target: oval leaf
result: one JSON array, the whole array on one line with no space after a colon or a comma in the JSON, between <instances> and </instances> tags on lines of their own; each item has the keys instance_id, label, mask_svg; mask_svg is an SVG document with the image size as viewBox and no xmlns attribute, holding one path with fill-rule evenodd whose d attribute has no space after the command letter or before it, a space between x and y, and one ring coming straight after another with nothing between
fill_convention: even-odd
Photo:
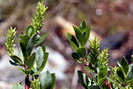
<instances>
[{"instance_id":1,"label":"oval leaf","mask_svg":"<svg viewBox=\"0 0 133 89\"><path fill-rule=\"evenodd\" d=\"M124 58L123 58L120 63L121 66L125 75L126 76L128 72L129 68L129 66L127 60Z\"/></svg>"},{"instance_id":2,"label":"oval leaf","mask_svg":"<svg viewBox=\"0 0 133 89\"><path fill-rule=\"evenodd\" d=\"M20 66L20 64L13 62L15 61L9 60L10 64L16 66Z\"/></svg>"},{"instance_id":3,"label":"oval leaf","mask_svg":"<svg viewBox=\"0 0 133 89\"><path fill-rule=\"evenodd\" d=\"M53 88L55 81L55 75L50 74L48 70L47 72L45 72L40 75L40 79L41 89L53 89Z\"/></svg>"},{"instance_id":4,"label":"oval leaf","mask_svg":"<svg viewBox=\"0 0 133 89\"><path fill-rule=\"evenodd\" d=\"M106 76L108 71L107 72L107 67L102 69L101 69L98 74L98 83L101 84L104 82Z\"/></svg>"},{"instance_id":5,"label":"oval leaf","mask_svg":"<svg viewBox=\"0 0 133 89\"><path fill-rule=\"evenodd\" d=\"M45 34L38 38L36 44L37 45L44 41L45 38L47 37L48 33L45 33Z\"/></svg>"},{"instance_id":6,"label":"oval leaf","mask_svg":"<svg viewBox=\"0 0 133 89\"><path fill-rule=\"evenodd\" d=\"M80 71L78 71L78 75L79 81L83 86L85 89L89 89L88 88L90 84L90 80L85 73L84 73Z\"/></svg>"},{"instance_id":7,"label":"oval leaf","mask_svg":"<svg viewBox=\"0 0 133 89\"><path fill-rule=\"evenodd\" d=\"M34 29L32 25L31 25L27 27L25 32L28 36L32 36L34 33Z\"/></svg>"},{"instance_id":8,"label":"oval leaf","mask_svg":"<svg viewBox=\"0 0 133 89\"><path fill-rule=\"evenodd\" d=\"M86 30L85 28L85 32L83 33L84 35L84 39L83 37L84 41L83 46L86 44L89 39L91 28L92 30L92 25L90 28L89 26Z\"/></svg>"},{"instance_id":9,"label":"oval leaf","mask_svg":"<svg viewBox=\"0 0 133 89\"><path fill-rule=\"evenodd\" d=\"M29 59L27 59L25 64L30 68L32 68L34 66L36 54L34 53L29 57L27 58Z\"/></svg>"},{"instance_id":10,"label":"oval leaf","mask_svg":"<svg viewBox=\"0 0 133 89\"><path fill-rule=\"evenodd\" d=\"M79 48L77 51L78 55L83 58L86 56L86 49L84 48Z\"/></svg>"},{"instance_id":11,"label":"oval leaf","mask_svg":"<svg viewBox=\"0 0 133 89\"><path fill-rule=\"evenodd\" d=\"M80 44L82 45L83 41L84 41L83 36L81 30L77 27L74 26L73 28L76 34L76 36Z\"/></svg>"},{"instance_id":12,"label":"oval leaf","mask_svg":"<svg viewBox=\"0 0 133 89\"><path fill-rule=\"evenodd\" d=\"M86 22L84 20L80 25L80 29L82 30L86 28Z\"/></svg>"},{"instance_id":13,"label":"oval leaf","mask_svg":"<svg viewBox=\"0 0 133 89\"><path fill-rule=\"evenodd\" d=\"M30 56L32 50L36 42L36 40L37 34L34 34L29 40L27 45L26 48L26 56Z\"/></svg>"},{"instance_id":14,"label":"oval leaf","mask_svg":"<svg viewBox=\"0 0 133 89\"><path fill-rule=\"evenodd\" d=\"M22 63L22 60L18 57L15 55L10 56L10 58L16 63Z\"/></svg>"},{"instance_id":15,"label":"oval leaf","mask_svg":"<svg viewBox=\"0 0 133 89\"><path fill-rule=\"evenodd\" d=\"M43 61L41 66L39 68L40 73L44 68L46 64L48 57L49 53L47 52L45 53L44 54Z\"/></svg>"},{"instance_id":16,"label":"oval leaf","mask_svg":"<svg viewBox=\"0 0 133 89\"><path fill-rule=\"evenodd\" d=\"M125 80L124 74L121 68L119 67L116 72L118 77L118 79L122 84Z\"/></svg>"},{"instance_id":17,"label":"oval leaf","mask_svg":"<svg viewBox=\"0 0 133 89\"><path fill-rule=\"evenodd\" d=\"M44 57L44 53L41 47L38 47L36 51L36 62L38 69L42 66Z\"/></svg>"},{"instance_id":18,"label":"oval leaf","mask_svg":"<svg viewBox=\"0 0 133 89\"><path fill-rule=\"evenodd\" d=\"M77 63L80 59L79 55L78 54L74 52L73 54L72 52L72 55L73 59L77 61Z\"/></svg>"},{"instance_id":19,"label":"oval leaf","mask_svg":"<svg viewBox=\"0 0 133 89\"><path fill-rule=\"evenodd\" d=\"M67 32L67 36L70 43L73 49L73 50L77 51L77 50L79 46L77 41L74 36L68 33Z\"/></svg>"}]
</instances>

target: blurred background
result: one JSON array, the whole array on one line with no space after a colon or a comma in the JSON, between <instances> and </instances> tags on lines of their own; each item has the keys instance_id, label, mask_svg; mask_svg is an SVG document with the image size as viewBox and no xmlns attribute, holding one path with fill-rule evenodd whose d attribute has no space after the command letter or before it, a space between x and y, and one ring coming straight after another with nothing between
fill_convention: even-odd
<instances>
[{"instance_id":1,"label":"blurred background","mask_svg":"<svg viewBox=\"0 0 133 89\"><path fill-rule=\"evenodd\" d=\"M57 77L57 80L55 89L83 89L81 85L78 82L78 80L76 72L78 70L85 70L81 68L83 65L77 63L72 59L71 54L73 52L68 41L66 36L66 32L68 32L72 34L74 34L72 27L74 25L78 26L79 25L81 21L85 20L86 21L88 26L93 26L93 29L91 33L91 37L89 38L94 39L92 38L97 37L100 41L100 49L107 48L109 49L110 56L109 65L114 66L118 60L119 61L124 56L126 57L129 63L133 63L132 62L130 55L132 54L133 50L133 0L45 0L45 5L49 7L48 8L46 18L43 27L41 31L43 35L43 33L48 32L49 34L45 41L41 44L45 44L47 47L47 51L50 53L49 60L46 67L44 71L46 70L50 70L50 72L55 72ZM8 62L10 58L8 56L6 52L5 44L5 40L7 32L10 26L16 27L17 29L17 35L21 34L27 26L31 23L31 19L33 15L36 5L39 0L0 0L0 89L11 89L13 84L18 82L20 81L24 82L24 77L21 73L17 71L19 69L10 65L9 62ZM17 49L18 45L15 45L16 49Z\"/></svg>"}]
</instances>

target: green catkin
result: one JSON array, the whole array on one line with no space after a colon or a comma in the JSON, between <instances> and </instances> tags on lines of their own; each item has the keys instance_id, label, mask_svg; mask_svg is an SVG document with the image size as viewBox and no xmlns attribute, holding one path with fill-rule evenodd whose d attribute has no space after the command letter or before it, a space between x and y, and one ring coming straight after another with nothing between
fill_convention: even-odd
<instances>
[{"instance_id":1,"label":"green catkin","mask_svg":"<svg viewBox=\"0 0 133 89\"><path fill-rule=\"evenodd\" d=\"M12 28L12 26L8 31L6 39L6 44L5 42L7 50L7 51L9 55L14 55L14 45L16 34L16 28Z\"/></svg>"}]
</instances>

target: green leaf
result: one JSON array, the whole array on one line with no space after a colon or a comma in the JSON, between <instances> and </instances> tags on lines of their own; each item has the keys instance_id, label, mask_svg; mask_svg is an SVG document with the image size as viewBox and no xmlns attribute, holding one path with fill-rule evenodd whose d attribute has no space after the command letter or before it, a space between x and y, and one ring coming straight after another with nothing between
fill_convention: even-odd
<instances>
[{"instance_id":1,"label":"green leaf","mask_svg":"<svg viewBox=\"0 0 133 89\"><path fill-rule=\"evenodd\" d=\"M43 40L47 37L48 33L46 33L40 37L38 37L36 44L37 45L41 43L43 41L45 41Z\"/></svg>"},{"instance_id":2,"label":"green leaf","mask_svg":"<svg viewBox=\"0 0 133 89\"><path fill-rule=\"evenodd\" d=\"M124 74L121 68L119 67L116 72L119 80L122 84L125 80Z\"/></svg>"},{"instance_id":3,"label":"green leaf","mask_svg":"<svg viewBox=\"0 0 133 89\"><path fill-rule=\"evenodd\" d=\"M80 25L80 29L82 29L82 30L86 28L86 22L84 20Z\"/></svg>"},{"instance_id":4,"label":"green leaf","mask_svg":"<svg viewBox=\"0 0 133 89\"><path fill-rule=\"evenodd\" d=\"M107 72L107 67L102 69L101 69L98 74L98 83L101 84L104 82L106 76L108 71Z\"/></svg>"},{"instance_id":5,"label":"green leaf","mask_svg":"<svg viewBox=\"0 0 133 89\"><path fill-rule=\"evenodd\" d=\"M20 64L13 62L15 61L9 60L10 64L16 66L20 66Z\"/></svg>"},{"instance_id":6,"label":"green leaf","mask_svg":"<svg viewBox=\"0 0 133 89\"><path fill-rule=\"evenodd\" d=\"M86 74L80 71L78 71L79 82L80 82L85 89L90 89L88 88L90 84L90 81Z\"/></svg>"},{"instance_id":7,"label":"green leaf","mask_svg":"<svg viewBox=\"0 0 133 89\"><path fill-rule=\"evenodd\" d=\"M77 52L80 57L83 58L86 56L86 49L84 48L78 48Z\"/></svg>"},{"instance_id":8,"label":"green leaf","mask_svg":"<svg viewBox=\"0 0 133 89\"><path fill-rule=\"evenodd\" d=\"M18 57L15 55L10 56L10 58L16 63L22 63L22 60Z\"/></svg>"},{"instance_id":9,"label":"green leaf","mask_svg":"<svg viewBox=\"0 0 133 89\"><path fill-rule=\"evenodd\" d=\"M82 45L83 41L84 41L83 36L81 30L77 27L73 26L74 32L75 30L76 36L77 38L79 43Z\"/></svg>"},{"instance_id":10,"label":"green leaf","mask_svg":"<svg viewBox=\"0 0 133 89\"><path fill-rule=\"evenodd\" d=\"M56 81L56 76L54 72L52 75L51 73L52 79L52 85L50 89L53 89L55 85Z\"/></svg>"},{"instance_id":11,"label":"green leaf","mask_svg":"<svg viewBox=\"0 0 133 89\"><path fill-rule=\"evenodd\" d=\"M120 63L121 67L122 67L123 71L125 73L125 77L127 75L129 68L129 66L127 60L124 58L123 58Z\"/></svg>"},{"instance_id":12,"label":"green leaf","mask_svg":"<svg viewBox=\"0 0 133 89\"><path fill-rule=\"evenodd\" d=\"M32 55L28 57L25 64L30 68L32 68L34 65L35 61L36 53L33 53Z\"/></svg>"},{"instance_id":13,"label":"green leaf","mask_svg":"<svg viewBox=\"0 0 133 89\"><path fill-rule=\"evenodd\" d=\"M99 89L110 89L107 85L103 85L99 87L101 88Z\"/></svg>"},{"instance_id":14,"label":"green leaf","mask_svg":"<svg viewBox=\"0 0 133 89\"><path fill-rule=\"evenodd\" d=\"M38 47L36 51L36 61L37 67L39 71L42 71L46 64L48 57L48 52L44 52L46 51L45 46L41 47Z\"/></svg>"},{"instance_id":15,"label":"green leaf","mask_svg":"<svg viewBox=\"0 0 133 89\"><path fill-rule=\"evenodd\" d=\"M133 79L131 79L133 78L129 79L125 82L128 84L133 84Z\"/></svg>"},{"instance_id":16,"label":"green leaf","mask_svg":"<svg viewBox=\"0 0 133 89\"><path fill-rule=\"evenodd\" d=\"M35 43L36 43L36 40L37 34L34 34L29 40L27 45L26 48L26 56L30 56L30 55Z\"/></svg>"},{"instance_id":17,"label":"green leaf","mask_svg":"<svg viewBox=\"0 0 133 89\"><path fill-rule=\"evenodd\" d=\"M99 87L95 85L90 85L92 86L88 86L90 87L86 89L101 89Z\"/></svg>"},{"instance_id":18,"label":"green leaf","mask_svg":"<svg viewBox=\"0 0 133 89\"><path fill-rule=\"evenodd\" d=\"M20 37L19 35L19 40L21 49L24 56L26 56L26 47L28 42L30 38L28 35L21 35Z\"/></svg>"},{"instance_id":19,"label":"green leaf","mask_svg":"<svg viewBox=\"0 0 133 89\"><path fill-rule=\"evenodd\" d=\"M90 72L95 72L94 67L93 69L92 65L88 65L90 66L85 66L84 69Z\"/></svg>"},{"instance_id":20,"label":"green leaf","mask_svg":"<svg viewBox=\"0 0 133 89\"><path fill-rule=\"evenodd\" d=\"M89 39L91 28L92 30L92 25L90 28L89 26L86 30L85 28L85 32L83 33L84 35L84 39L83 37L84 41L83 46L86 44Z\"/></svg>"},{"instance_id":21,"label":"green leaf","mask_svg":"<svg viewBox=\"0 0 133 89\"><path fill-rule=\"evenodd\" d=\"M128 67L130 67L129 70L129 72L127 76L128 79L133 79L133 64L132 64Z\"/></svg>"},{"instance_id":22,"label":"green leaf","mask_svg":"<svg viewBox=\"0 0 133 89\"><path fill-rule=\"evenodd\" d=\"M43 62L44 52L43 53L42 47L38 47L36 51L36 62L38 69L40 68Z\"/></svg>"},{"instance_id":23,"label":"green leaf","mask_svg":"<svg viewBox=\"0 0 133 89\"><path fill-rule=\"evenodd\" d=\"M12 89L24 89L21 84L18 83L14 85Z\"/></svg>"},{"instance_id":24,"label":"green leaf","mask_svg":"<svg viewBox=\"0 0 133 89\"><path fill-rule=\"evenodd\" d=\"M20 45L22 52L23 56L26 56L26 52L25 45L24 46L21 42Z\"/></svg>"},{"instance_id":25,"label":"green leaf","mask_svg":"<svg viewBox=\"0 0 133 89\"><path fill-rule=\"evenodd\" d=\"M47 52L45 53L44 54L44 58L42 64L39 69L40 72L43 70L46 64L48 57L49 53Z\"/></svg>"},{"instance_id":26,"label":"green leaf","mask_svg":"<svg viewBox=\"0 0 133 89\"><path fill-rule=\"evenodd\" d=\"M73 54L72 52L72 56L74 60L80 63L82 63L80 60L80 58L78 54L74 52Z\"/></svg>"},{"instance_id":27,"label":"green leaf","mask_svg":"<svg viewBox=\"0 0 133 89\"><path fill-rule=\"evenodd\" d=\"M46 52L46 48L47 47L43 46L41 47L44 53Z\"/></svg>"},{"instance_id":28,"label":"green leaf","mask_svg":"<svg viewBox=\"0 0 133 89\"><path fill-rule=\"evenodd\" d=\"M33 71L30 69L26 69L25 72L26 75L31 74L31 76Z\"/></svg>"},{"instance_id":29,"label":"green leaf","mask_svg":"<svg viewBox=\"0 0 133 89\"><path fill-rule=\"evenodd\" d=\"M73 49L73 50L77 51L77 50L79 46L77 41L74 36L68 33L67 32L67 36L70 43Z\"/></svg>"},{"instance_id":30,"label":"green leaf","mask_svg":"<svg viewBox=\"0 0 133 89\"><path fill-rule=\"evenodd\" d=\"M51 75L48 70L47 72L45 72L40 75L40 79L41 89L53 89L53 88L55 81L55 75Z\"/></svg>"},{"instance_id":31,"label":"green leaf","mask_svg":"<svg viewBox=\"0 0 133 89\"><path fill-rule=\"evenodd\" d=\"M25 33L26 34L29 36L32 36L34 33L34 29L32 25L31 25L27 27Z\"/></svg>"},{"instance_id":32,"label":"green leaf","mask_svg":"<svg viewBox=\"0 0 133 89\"><path fill-rule=\"evenodd\" d=\"M28 35L22 35L20 36L19 37L19 42L23 44L24 46L25 44L25 48L30 38Z\"/></svg>"}]
</instances>

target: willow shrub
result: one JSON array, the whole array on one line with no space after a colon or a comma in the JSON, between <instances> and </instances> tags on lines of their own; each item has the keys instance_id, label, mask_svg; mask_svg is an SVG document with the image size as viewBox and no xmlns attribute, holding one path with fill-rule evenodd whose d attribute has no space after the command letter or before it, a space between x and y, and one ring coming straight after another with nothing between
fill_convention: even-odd
<instances>
[{"instance_id":1,"label":"willow shrub","mask_svg":"<svg viewBox=\"0 0 133 89\"><path fill-rule=\"evenodd\" d=\"M76 36L74 36L69 33L67 33L68 39L74 51L72 54L73 59L79 63L83 64L86 71L87 70L88 71L88 75L79 70L77 73L78 73L79 81L85 89L133 89L133 66L131 63L130 66L124 57L119 63L118 61L117 66L113 67L109 66L108 63L108 58L109 54L108 53L108 49L100 50L99 46L99 42L97 38L90 40L89 41L90 32L92 28L93 27L87 27L85 21L83 21L79 27L75 27L75 25L73 28L75 32ZM16 66L20 66L21 68L17 69L25 75L25 89L53 89L55 84L56 78L55 80L55 75L53 72L52 75L49 71L42 73L41 73L45 66L48 58L48 53L46 50L45 46L37 46L41 43L42 43L47 36L47 33L40 35L40 31L43 25L43 22L45 17L45 13L47 8L43 4L43 2L39 2L36 9L36 13L34 15L32 19L32 23L26 28L24 33L23 34L18 36L19 40L18 40L20 47L19 45L19 50L18 55L15 53L14 48L14 43L16 36L16 29L14 28L10 28L7 35L6 42L7 51L11 59L9 62L13 65ZM22 85L22 83L18 83L13 86L13 89L24 89ZM88 39L90 44L91 45L87 48L85 47L88 41Z\"/></svg>"},{"instance_id":2,"label":"willow shrub","mask_svg":"<svg viewBox=\"0 0 133 89\"><path fill-rule=\"evenodd\" d=\"M89 39L90 32L92 28L93 27L87 27L85 21L83 21L78 28L74 26L73 28L75 32L75 36L74 36L69 33L67 33L68 39L74 51L72 54L73 59L79 63L83 64L86 71L88 71L88 75L79 70L77 73L78 73L79 81L85 89L133 89L133 66L131 63L130 66L125 58L123 58L120 62L119 61L115 67L113 67L109 66L108 63L109 58L108 49L100 50L99 43L98 39L96 38L92 40L90 40ZM90 46L87 48L85 47L88 41L89 40L89 41ZM133 56L132 57L133 59Z\"/></svg>"},{"instance_id":3,"label":"willow shrub","mask_svg":"<svg viewBox=\"0 0 133 89\"><path fill-rule=\"evenodd\" d=\"M26 28L24 33L23 34L18 36L18 42L20 46L19 49L18 55L15 53L14 48L14 43L16 36L16 29L14 28L10 28L7 34L6 43L7 51L11 59L9 62L13 65L16 66L20 66L21 68L17 69L25 75L25 89L53 89L55 82L55 75L53 72L52 75L49 71L42 73L41 73L45 66L48 58L48 53L46 50L45 46L38 46L39 44L43 42L47 35L47 33L40 35L40 31L43 25L43 22L45 17L45 13L47 9L47 7L45 7L43 1L42 1L38 3L37 6L35 13L32 19L32 23ZM13 89L24 89L21 83L18 83L13 86ZM36 50L33 50L34 49Z\"/></svg>"}]
</instances>

